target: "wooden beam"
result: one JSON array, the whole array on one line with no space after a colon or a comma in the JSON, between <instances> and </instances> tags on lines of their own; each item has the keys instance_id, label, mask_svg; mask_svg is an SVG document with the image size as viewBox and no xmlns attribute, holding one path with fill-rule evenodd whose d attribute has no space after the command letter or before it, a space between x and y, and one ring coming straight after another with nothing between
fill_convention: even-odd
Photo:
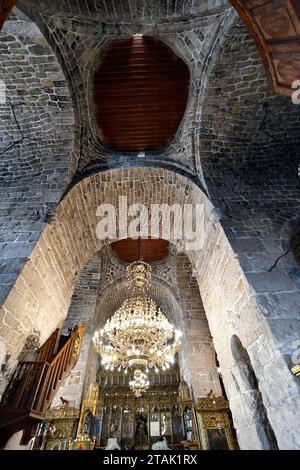
<instances>
[{"instance_id":1,"label":"wooden beam","mask_svg":"<svg viewBox=\"0 0 300 470\"><path fill-rule=\"evenodd\" d=\"M290 96L293 92L292 85L293 82L300 79L300 4L299 0L229 0L249 29L257 45L265 67L269 84L272 90L277 93Z\"/></svg>"},{"instance_id":2,"label":"wooden beam","mask_svg":"<svg viewBox=\"0 0 300 470\"><path fill-rule=\"evenodd\" d=\"M0 31L5 21L6 20L15 4L16 0L0 0Z\"/></svg>"}]
</instances>

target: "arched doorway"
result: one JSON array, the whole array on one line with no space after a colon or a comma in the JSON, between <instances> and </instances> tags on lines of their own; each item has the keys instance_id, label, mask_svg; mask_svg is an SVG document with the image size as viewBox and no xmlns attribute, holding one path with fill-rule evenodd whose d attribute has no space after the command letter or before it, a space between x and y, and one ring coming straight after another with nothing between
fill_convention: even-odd
<instances>
[{"instance_id":1,"label":"arched doorway","mask_svg":"<svg viewBox=\"0 0 300 470\"><path fill-rule=\"evenodd\" d=\"M252 290L248 283L220 224L213 216L213 206L201 190L183 176L161 169L132 168L109 171L92 176L82 181L72 189L61 203L52 221L45 229L2 309L8 319L12 315L21 323L25 319L41 331L42 341L46 339L57 326L62 324L65 319L77 276L88 260L105 244L97 238L97 207L102 204L112 204L118 207L119 195L127 195L129 205L135 202L149 206L149 189L151 185L152 200L158 203L203 204L204 233L203 249L186 253L193 266L207 316L210 329L218 356L229 401L231 400L232 379L229 374L232 361L230 346L230 340L234 331L239 331L241 336L251 342L251 335L255 335L255 325L260 327L260 341L268 342L270 348L275 352L276 348L264 318L258 307ZM274 409L277 397L272 395L272 413L269 418L277 438L281 433L278 417L284 412L283 407ZM271 384L268 377L260 377L261 391L264 396L270 390ZM289 372L284 361L275 353L276 360L280 363L281 373L286 374L286 380L290 381ZM21 341L13 347L7 343L11 354L17 354L22 346ZM270 363L270 359L257 350L257 361ZM233 405L237 413L241 402L237 400ZM261 368L254 364L257 375L261 374ZM181 249L181 244L177 242L178 248ZM171 236L169 241L174 242Z\"/></svg>"}]
</instances>

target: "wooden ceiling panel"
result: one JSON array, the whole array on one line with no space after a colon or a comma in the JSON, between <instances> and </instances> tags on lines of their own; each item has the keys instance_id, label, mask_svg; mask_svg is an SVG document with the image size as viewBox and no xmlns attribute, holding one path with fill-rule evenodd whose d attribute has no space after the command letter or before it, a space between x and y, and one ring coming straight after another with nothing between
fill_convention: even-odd
<instances>
[{"instance_id":1,"label":"wooden ceiling panel","mask_svg":"<svg viewBox=\"0 0 300 470\"><path fill-rule=\"evenodd\" d=\"M293 91L292 85L294 81L299 80L300 74L300 0L230 0L230 2L235 8L249 29L258 46L262 58L266 69L268 79L271 87L274 92L287 95L291 95Z\"/></svg>"},{"instance_id":2,"label":"wooden ceiling panel","mask_svg":"<svg viewBox=\"0 0 300 470\"><path fill-rule=\"evenodd\" d=\"M127 40L113 42L104 52L94 78L94 98L96 113L96 119L102 143L113 149L123 151L142 151L154 149L164 146L173 138L184 115L189 92L189 70L185 63L179 58L162 42L150 37L135 37Z\"/></svg>"},{"instance_id":3,"label":"wooden ceiling panel","mask_svg":"<svg viewBox=\"0 0 300 470\"><path fill-rule=\"evenodd\" d=\"M15 4L15 0L0 0L0 31L1 29L3 24L10 13Z\"/></svg>"},{"instance_id":4,"label":"wooden ceiling panel","mask_svg":"<svg viewBox=\"0 0 300 470\"><path fill-rule=\"evenodd\" d=\"M169 242L165 240L159 239L153 239L150 238L146 239L140 239L140 247L141 259L146 262L151 262L160 261L164 259L168 256L169 250ZM138 246L138 241L131 239L126 239L115 242L111 244L112 249L119 258L124 261L129 263L137 260Z\"/></svg>"}]
</instances>

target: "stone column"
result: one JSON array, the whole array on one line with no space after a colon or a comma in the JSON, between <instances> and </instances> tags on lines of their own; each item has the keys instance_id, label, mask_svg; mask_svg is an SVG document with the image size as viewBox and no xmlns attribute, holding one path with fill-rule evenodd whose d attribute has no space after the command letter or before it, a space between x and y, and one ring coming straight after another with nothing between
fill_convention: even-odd
<instances>
[{"instance_id":1,"label":"stone column","mask_svg":"<svg viewBox=\"0 0 300 470\"><path fill-rule=\"evenodd\" d=\"M73 327L77 324L86 320L88 323L82 346L81 354L77 363L62 385L52 404L52 407L59 405L59 397L63 397L69 401L71 406L79 408L83 397L90 383L93 379L96 373L97 367L97 356L93 349L91 340L92 340L95 310L98 293L100 279L101 265L101 259L100 255L95 255L89 262L81 272L76 285L70 306L67 318L62 329L62 334L67 334L69 327Z\"/></svg>"},{"instance_id":2,"label":"stone column","mask_svg":"<svg viewBox=\"0 0 300 470\"><path fill-rule=\"evenodd\" d=\"M196 277L193 276L192 266L185 254L181 254L176 257L178 289L179 291L180 304L183 312L184 322L184 341L182 353L180 355L181 368L184 379L188 382L193 392L194 399L207 395L212 390L215 395L221 395L222 393L216 364L215 351L207 320L199 290Z\"/></svg>"}]
</instances>

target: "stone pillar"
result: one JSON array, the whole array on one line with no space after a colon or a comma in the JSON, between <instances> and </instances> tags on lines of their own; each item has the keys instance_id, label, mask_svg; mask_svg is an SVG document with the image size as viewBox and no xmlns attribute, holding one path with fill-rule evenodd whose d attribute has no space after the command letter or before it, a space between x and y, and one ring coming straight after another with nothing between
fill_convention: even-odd
<instances>
[{"instance_id":1,"label":"stone pillar","mask_svg":"<svg viewBox=\"0 0 300 470\"><path fill-rule=\"evenodd\" d=\"M88 321L87 329L83 340L81 353L78 361L74 368L64 382L52 404L52 407L59 405L59 397L61 396L68 400L71 406L79 408L83 397L89 385L93 380L97 370L98 359L91 343L94 325L94 317L100 279L101 265L101 256L95 255L88 263L82 271L77 281L67 317L62 330L62 334L67 334L69 327L73 327L77 324L83 322L84 320Z\"/></svg>"},{"instance_id":2,"label":"stone pillar","mask_svg":"<svg viewBox=\"0 0 300 470\"><path fill-rule=\"evenodd\" d=\"M181 254L176 257L178 289L179 291L180 304L183 312L184 324L184 341L182 353L180 355L183 378L190 384L193 393L194 399L207 395L211 390L216 395L222 395L222 392L218 375L215 356L215 351L200 293L196 277L193 277L192 266L185 254Z\"/></svg>"}]
</instances>

